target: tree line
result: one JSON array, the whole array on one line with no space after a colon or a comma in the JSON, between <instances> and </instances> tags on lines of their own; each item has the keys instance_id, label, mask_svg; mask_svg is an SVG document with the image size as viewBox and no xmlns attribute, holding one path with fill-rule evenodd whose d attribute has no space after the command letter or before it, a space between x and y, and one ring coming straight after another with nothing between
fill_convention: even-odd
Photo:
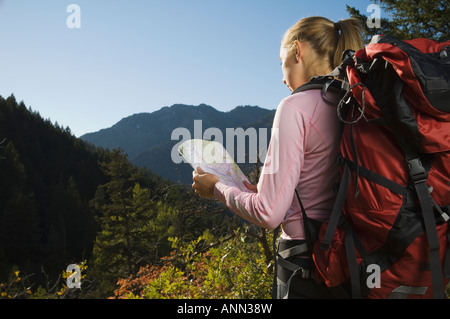
<instances>
[{"instance_id":1,"label":"tree line","mask_svg":"<svg viewBox=\"0 0 450 319\"><path fill-rule=\"evenodd\" d=\"M0 100L0 283L18 282L17 278L26 279L31 293L38 291L47 296L60 291L66 284L62 275L69 264L84 264L88 270L83 288L76 295L103 298L114 295L118 279L138 273L141 267L159 265L162 258L173 252L171 238L187 243L197 239L208 229L218 237L225 236L241 226L241 222L215 202L197 198L189 187L167 181L145 169L139 168L130 163L127 156L121 149L107 150L96 147L74 137L68 128L63 128L45 119L12 96Z\"/></svg>"}]
</instances>

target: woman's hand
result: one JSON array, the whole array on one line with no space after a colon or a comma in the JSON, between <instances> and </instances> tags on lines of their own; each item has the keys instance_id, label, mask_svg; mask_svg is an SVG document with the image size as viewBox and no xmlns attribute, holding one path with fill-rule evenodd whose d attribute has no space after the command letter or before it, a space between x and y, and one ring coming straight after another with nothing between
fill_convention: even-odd
<instances>
[{"instance_id":1,"label":"woman's hand","mask_svg":"<svg viewBox=\"0 0 450 319\"><path fill-rule=\"evenodd\" d=\"M196 171L193 171L193 182L192 187L199 196L205 198L214 198L214 188L216 183L219 182L219 178L216 175L204 172L199 166ZM244 181L244 184L247 189L252 192L258 192L257 187L258 186Z\"/></svg>"},{"instance_id":2,"label":"woman's hand","mask_svg":"<svg viewBox=\"0 0 450 319\"><path fill-rule=\"evenodd\" d=\"M196 172L194 169L193 176L193 182L192 187L199 196L205 198L210 198L214 197L214 187L217 182L219 182L219 178L215 175L204 172L199 166Z\"/></svg>"}]
</instances>

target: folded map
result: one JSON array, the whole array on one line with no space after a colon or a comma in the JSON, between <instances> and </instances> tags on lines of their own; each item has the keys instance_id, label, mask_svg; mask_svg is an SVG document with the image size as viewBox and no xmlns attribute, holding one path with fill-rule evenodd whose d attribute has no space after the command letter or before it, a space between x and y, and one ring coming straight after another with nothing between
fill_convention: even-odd
<instances>
[{"instance_id":1,"label":"folded map","mask_svg":"<svg viewBox=\"0 0 450 319\"><path fill-rule=\"evenodd\" d=\"M178 150L185 160L188 163L197 171L198 166L204 171L218 176L221 182L229 186L235 187L246 192L250 191L244 186L244 181L249 182L246 176L223 146L223 145L217 142L198 139L192 139L183 142L179 147Z\"/></svg>"}]
</instances>

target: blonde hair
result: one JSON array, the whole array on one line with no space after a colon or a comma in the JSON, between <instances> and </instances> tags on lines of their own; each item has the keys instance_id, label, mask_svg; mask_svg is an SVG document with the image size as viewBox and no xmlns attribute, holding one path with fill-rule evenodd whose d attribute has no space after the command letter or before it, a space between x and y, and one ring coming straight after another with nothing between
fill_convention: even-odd
<instances>
[{"instance_id":1,"label":"blonde hair","mask_svg":"<svg viewBox=\"0 0 450 319\"><path fill-rule=\"evenodd\" d=\"M310 72L314 73L315 66L323 66L324 60L328 61L331 71L342 63L342 54L345 50L350 49L356 51L363 48L362 29L359 23L356 19L351 19L341 20L336 23L326 18L316 16L302 19L287 30L282 40L282 47L288 49L291 54L294 53L295 41L306 42L317 56L313 57L309 57ZM313 76L320 74L311 74Z\"/></svg>"}]
</instances>

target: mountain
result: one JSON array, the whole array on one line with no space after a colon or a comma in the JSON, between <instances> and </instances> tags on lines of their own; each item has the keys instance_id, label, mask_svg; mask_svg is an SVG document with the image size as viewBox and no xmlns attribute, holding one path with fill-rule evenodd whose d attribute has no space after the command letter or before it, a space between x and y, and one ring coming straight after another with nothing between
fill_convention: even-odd
<instances>
[{"instance_id":1,"label":"mountain","mask_svg":"<svg viewBox=\"0 0 450 319\"><path fill-rule=\"evenodd\" d=\"M180 104L176 104L169 107L164 107L152 113L145 113L135 114L123 119L111 127L96 132L83 135L81 139L98 146L108 149L120 148L127 153L131 162L135 165L149 169L154 173L173 181L187 184L192 182L192 170L189 165L184 163L178 164L174 163L171 156L173 148L184 139L193 138L202 138L207 129L215 128L222 132L222 138L226 140L226 132L233 132L237 127L246 130L254 127L258 133L260 129L267 129L262 133L270 132L275 111L253 106L239 106L228 112L221 112L211 106L203 104L196 106ZM190 136L183 136L176 134L177 129L185 132L189 131Z\"/></svg>"}]
</instances>

